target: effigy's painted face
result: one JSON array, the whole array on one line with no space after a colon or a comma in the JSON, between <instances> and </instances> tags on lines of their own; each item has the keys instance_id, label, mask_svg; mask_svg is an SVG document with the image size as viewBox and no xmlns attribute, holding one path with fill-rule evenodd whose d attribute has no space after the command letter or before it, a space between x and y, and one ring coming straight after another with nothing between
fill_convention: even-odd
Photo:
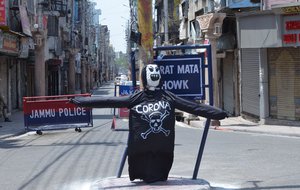
<instances>
[{"instance_id":1,"label":"effigy's painted face","mask_svg":"<svg viewBox=\"0 0 300 190\"><path fill-rule=\"evenodd\" d=\"M153 64L148 64L146 67L146 73L147 85L149 89L154 88L154 89L158 86L159 86L160 81L161 77L159 67L157 65Z\"/></svg>"}]
</instances>

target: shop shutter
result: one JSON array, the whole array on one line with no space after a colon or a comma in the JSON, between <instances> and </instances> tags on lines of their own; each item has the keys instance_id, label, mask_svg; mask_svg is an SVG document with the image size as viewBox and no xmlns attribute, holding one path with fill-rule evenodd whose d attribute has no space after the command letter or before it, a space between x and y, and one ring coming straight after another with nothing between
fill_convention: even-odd
<instances>
[{"instance_id":1,"label":"shop shutter","mask_svg":"<svg viewBox=\"0 0 300 190\"><path fill-rule=\"evenodd\" d=\"M233 53L231 52L227 52L226 54L226 58L223 59L223 66L222 64L223 70L223 101L224 109L230 113L232 114L236 114L234 112L234 86L233 75L234 77L233 66L234 59L233 57Z\"/></svg>"},{"instance_id":2,"label":"shop shutter","mask_svg":"<svg viewBox=\"0 0 300 190\"><path fill-rule=\"evenodd\" d=\"M241 58L242 56L241 71L241 112L255 117L259 117L259 63L259 50L257 49L242 49L242 53Z\"/></svg>"},{"instance_id":3,"label":"shop shutter","mask_svg":"<svg viewBox=\"0 0 300 190\"><path fill-rule=\"evenodd\" d=\"M270 114L271 118L289 120L300 120L300 61L300 47L296 48L278 48L268 49L269 78L269 92L270 110Z\"/></svg>"}]
</instances>

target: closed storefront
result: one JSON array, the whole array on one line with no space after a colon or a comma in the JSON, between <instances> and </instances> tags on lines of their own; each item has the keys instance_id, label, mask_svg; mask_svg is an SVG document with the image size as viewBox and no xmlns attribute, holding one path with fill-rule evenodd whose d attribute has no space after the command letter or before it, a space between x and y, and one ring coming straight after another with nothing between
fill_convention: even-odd
<instances>
[{"instance_id":1,"label":"closed storefront","mask_svg":"<svg viewBox=\"0 0 300 190\"><path fill-rule=\"evenodd\" d=\"M270 117L275 119L294 120L300 120L300 61L300 48L288 47L290 48L278 48L268 49L269 76L269 93Z\"/></svg>"},{"instance_id":2,"label":"closed storefront","mask_svg":"<svg viewBox=\"0 0 300 190\"><path fill-rule=\"evenodd\" d=\"M269 117L268 108L268 81L266 80L268 75L267 64L267 56L266 49L272 47L280 47L281 43L278 31L278 20L272 12L268 11L264 12L260 11L255 14L246 12L237 14L237 31L239 52L240 70L240 82L239 86L240 92L240 112L242 116L245 116L263 123Z\"/></svg>"},{"instance_id":3,"label":"closed storefront","mask_svg":"<svg viewBox=\"0 0 300 190\"><path fill-rule=\"evenodd\" d=\"M275 119L295 121L300 121L300 14L285 14L288 9L282 8L277 9L277 11L281 11L280 13L285 15L281 15L281 29L282 47L278 48L269 48L268 51L269 79L269 101L270 117Z\"/></svg>"},{"instance_id":4,"label":"closed storefront","mask_svg":"<svg viewBox=\"0 0 300 190\"><path fill-rule=\"evenodd\" d=\"M259 50L250 48L248 49L244 48L246 49L242 49L242 53L241 57L242 61L241 68L241 112L244 114L257 118L259 118L260 113L259 110L260 107L259 102L260 104L259 95Z\"/></svg>"},{"instance_id":5,"label":"closed storefront","mask_svg":"<svg viewBox=\"0 0 300 190\"><path fill-rule=\"evenodd\" d=\"M10 112L17 109L21 108L21 91L20 85L21 87L20 80L20 61L18 60L19 46L19 36L12 32L5 32L1 30L0 31L0 65L1 63L0 70L0 82L1 92L3 95L8 106L8 111Z\"/></svg>"},{"instance_id":6,"label":"closed storefront","mask_svg":"<svg viewBox=\"0 0 300 190\"><path fill-rule=\"evenodd\" d=\"M234 59L233 52L228 52L227 51L226 56L223 60L222 68L223 82L223 109L230 113L230 114L235 115L235 104L234 89L235 91L234 84Z\"/></svg>"},{"instance_id":7,"label":"closed storefront","mask_svg":"<svg viewBox=\"0 0 300 190\"><path fill-rule=\"evenodd\" d=\"M290 4L279 4L272 6L271 10L260 11L256 14L250 13L244 13L238 14L237 20L238 36L240 52L241 80L241 113L257 116L261 123L292 123L299 127L300 115L300 10L300 4L288 5Z\"/></svg>"}]
</instances>

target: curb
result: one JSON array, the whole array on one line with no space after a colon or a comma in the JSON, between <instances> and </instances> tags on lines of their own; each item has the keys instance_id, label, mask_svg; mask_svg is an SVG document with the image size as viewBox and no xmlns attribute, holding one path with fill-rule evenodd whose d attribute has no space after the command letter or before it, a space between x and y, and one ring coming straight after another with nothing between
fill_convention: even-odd
<instances>
[{"instance_id":1,"label":"curb","mask_svg":"<svg viewBox=\"0 0 300 190\"><path fill-rule=\"evenodd\" d=\"M190 178L179 177L173 176L169 176L167 181L164 181L152 183L148 184L140 180L131 181L130 182L129 177L123 176L120 178L112 177L104 178L98 181L94 184L93 184L91 189L94 190L99 189L97 190L108 189L115 190L119 189L128 190L142 190L149 189L154 190L158 189L158 190L162 189L165 190L174 190L178 189L179 190L184 189L205 190L210 190L211 188L210 184L206 180L200 179L196 179L194 180Z\"/></svg>"},{"instance_id":2,"label":"curb","mask_svg":"<svg viewBox=\"0 0 300 190\"><path fill-rule=\"evenodd\" d=\"M22 131L24 132L19 132L12 134L4 135L0 136L0 140L4 140L10 138L18 136L25 134L26 134L26 131Z\"/></svg>"},{"instance_id":3,"label":"curb","mask_svg":"<svg viewBox=\"0 0 300 190\"><path fill-rule=\"evenodd\" d=\"M281 132L265 131L254 130L240 129L231 129L232 131L237 132L249 133L262 134L269 135L280 136L291 137L295 137L299 138L300 136L300 134L296 133L285 133Z\"/></svg>"},{"instance_id":4,"label":"curb","mask_svg":"<svg viewBox=\"0 0 300 190\"><path fill-rule=\"evenodd\" d=\"M299 138L300 136L300 128L295 127L294 129L299 131L290 132L288 131L288 127L285 127L285 129L278 129L278 126L268 126L264 127L259 125L253 127L255 127L257 128L253 129L254 128L252 127L246 128L248 127L242 127L235 124L233 125L235 126L230 126L230 124L227 124L226 127L222 127L222 125L218 127L212 126L210 126L210 130L222 131L227 132L238 132L249 133L258 134L273 135L278 136L295 137ZM190 122L189 126L187 123L181 122L176 122L176 125L184 127L188 127L202 129L204 128L203 121L193 121L195 122ZM266 129L269 127L271 129Z\"/></svg>"}]
</instances>

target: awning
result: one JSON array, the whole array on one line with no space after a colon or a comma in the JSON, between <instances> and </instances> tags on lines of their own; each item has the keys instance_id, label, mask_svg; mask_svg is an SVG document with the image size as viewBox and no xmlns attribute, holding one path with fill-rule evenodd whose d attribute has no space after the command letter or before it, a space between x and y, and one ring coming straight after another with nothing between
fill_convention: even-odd
<instances>
[{"instance_id":1,"label":"awning","mask_svg":"<svg viewBox=\"0 0 300 190\"><path fill-rule=\"evenodd\" d=\"M25 35L21 33L10 30L7 31L7 32L21 37L25 37Z\"/></svg>"}]
</instances>

